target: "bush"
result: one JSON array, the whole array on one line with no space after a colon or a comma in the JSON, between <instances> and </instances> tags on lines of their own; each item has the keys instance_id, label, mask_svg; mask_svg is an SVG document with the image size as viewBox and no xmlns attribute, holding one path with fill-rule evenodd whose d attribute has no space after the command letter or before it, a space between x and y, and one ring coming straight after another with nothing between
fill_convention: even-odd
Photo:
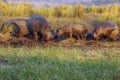
<instances>
[{"instance_id":1,"label":"bush","mask_svg":"<svg viewBox=\"0 0 120 80\"><path fill-rule=\"evenodd\" d=\"M74 7L74 17L79 17L79 18L84 16L85 14L85 7L82 5L78 5Z\"/></svg>"},{"instance_id":2,"label":"bush","mask_svg":"<svg viewBox=\"0 0 120 80\"><path fill-rule=\"evenodd\" d=\"M97 6L91 6L91 13L98 13L99 11L99 7Z\"/></svg>"},{"instance_id":3,"label":"bush","mask_svg":"<svg viewBox=\"0 0 120 80\"><path fill-rule=\"evenodd\" d=\"M102 15L99 18L100 21L107 20L114 20L116 18L120 17L120 7L119 5L103 6L98 6L100 7L96 6L86 6L79 4L81 5L70 6L72 5L65 5L50 7L42 7L36 8L31 5L27 3L23 3L16 5L9 4L2 2L0 2L0 15L3 16L29 16L36 14L37 14L47 17L56 17L71 18L75 17L76 18L84 18L85 14L88 13L97 14L95 13L100 14Z\"/></svg>"}]
</instances>

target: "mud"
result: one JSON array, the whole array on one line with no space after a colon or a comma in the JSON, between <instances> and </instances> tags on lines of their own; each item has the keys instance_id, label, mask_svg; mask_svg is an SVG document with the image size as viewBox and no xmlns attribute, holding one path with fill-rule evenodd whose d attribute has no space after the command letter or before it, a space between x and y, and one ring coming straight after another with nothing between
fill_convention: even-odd
<instances>
[{"instance_id":1,"label":"mud","mask_svg":"<svg viewBox=\"0 0 120 80\"><path fill-rule=\"evenodd\" d=\"M30 48L35 47L39 47L37 46L44 47L52 46L59 47L65 47L72 48L76 47L83 48L89 47L90 48L96 48L96 47L100 48L104 48L105 47L110 48L115 47L120 48L120 39L119 39L115 41L93 41L95 40L88 41L82 40L68 39L63 40L59 41L55 42L57 41L50 41L46 42L42 41L44 42L37 41L23 37L21 38L11 38L6 40L0 39L0 46L7 47L7 46L20 47L25 46Z\"/></svg>"}]
</instances>

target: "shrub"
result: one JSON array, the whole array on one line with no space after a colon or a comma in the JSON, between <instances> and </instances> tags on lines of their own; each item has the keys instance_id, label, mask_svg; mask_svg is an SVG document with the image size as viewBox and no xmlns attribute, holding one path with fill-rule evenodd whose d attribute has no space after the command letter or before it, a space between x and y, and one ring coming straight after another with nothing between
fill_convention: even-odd
<instances>
[{"instance_id":1,"label":"shrub","mask_svg":"<svg viewBox=\"0 0 120 80\"><path fill-rule=\"evenodd\" d=\"M80 18L84 16L85 14L85 7L82 5L78 5L74 7L74 14L73 12L74 16L75 17L79 17Z\"/></svg>"},{"instance_id":2,"label":"shrub","mask_svg":"<svg viewBox=\"0 0 120 80\"><path fill-rule=\"evenodd\" d=\"M95 5L91 6L91 13L98 13L99 11L99 10L98 6L93 6Z\"/></svg>"},{"instance_id":3,"label":"shrub","mask_svg":"<svg viewBox=\"0 0 120 80\"><path fill-rule=\"evenodd\" d=\"M103 6L93 6L95 5L91 6L86 6L79 4L81 5L70 6L72 5L65 5L50 7L42 7L36 8L31 5L27 3L21 3L17 5L7 4L9 3L0 2L0 15L3 16L30 16L36 14L37 14L47 17L56 17L71 18L75 17L76 18L84 18L84 17L86 13L89 13L96 14L94 13L101 14L101 16L99 18L100 21L105 20L114 20L116 18L120 17L120 7L119 5Z\"/></svg>"}]
</instances>

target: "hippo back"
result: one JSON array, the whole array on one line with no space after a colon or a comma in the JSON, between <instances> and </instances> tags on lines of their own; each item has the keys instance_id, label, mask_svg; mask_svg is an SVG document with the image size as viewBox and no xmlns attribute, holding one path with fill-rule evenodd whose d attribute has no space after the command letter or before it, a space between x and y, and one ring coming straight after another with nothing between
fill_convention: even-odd
<instances>
[{"instance_id":1,"label":"hippo back","mask_svg":"<svg viewBox=\"0 0 120 80\"><path fill-rule=\"evenodd\" d=\"M14 18L16 19L11 19L4 22L3 23L1 27L1 31L5 29L7 26L7 30L11 25L14 29L14 33L13 31L15 37L16 36L23 36L29 33L28 30L27 23L27 19L19 18Z\"/></svg>"},{"instance_id":2,"label":"hippo back","mask_svg":"<svg viewBox=\"0 0 120 80\"><path fill-rule=\"evenodd\" d=\"M45 18L41 16L36 15L32 16L28 19L27 25L29 26L29 30L28 28L29 32L33 32L33 29L39 32L40 30L41 29L45 27L46 26L51 28L51 26L50 26Z\"/></svg>"},{"instance_id":3,"label":"hippo back","mask_svg":"<svg viewBox=\"0 0 120 80\"><path fill-rule=\"evenodd\" d=\"M113 22L109 21L105 21L101 23L97 26L95 28L93 32L94 33L94 37L98 39L105 38L111 39L112 40L116 38L119 33L119 30L117 24Z\"/></svg>"},{"instance_id":4,"label":"hippo back","mask_svg":"<svg viewBox=\"0 0 120 80\"><path fill-rule=\"evenodd\" d=\"M108 28L112 27L111 28L117 27L117 24L113 22L109 21L106 21L102 22L96 26L94 30L93 29L93 33L96 32L97 29L101 27L103 28L110 27Z\"/></svg>"},{"instance_id":5,"label":"hippo back","mask_svg":"<svg viewBox=\"0 0 120 80\"><path fill-rule=\"evenodd\" d=\"M40 40L40 41L44 40L48 40L52 39L53 35L52 34L52 30L51 26L50 26L45 18L41 16L35 15L33 16L32 16L28 19L27 26L29 27L28 31L29 29L29 32L35 36L36 36L36 40L37 40L37 36Z\"/></svg>"}]
</instances>

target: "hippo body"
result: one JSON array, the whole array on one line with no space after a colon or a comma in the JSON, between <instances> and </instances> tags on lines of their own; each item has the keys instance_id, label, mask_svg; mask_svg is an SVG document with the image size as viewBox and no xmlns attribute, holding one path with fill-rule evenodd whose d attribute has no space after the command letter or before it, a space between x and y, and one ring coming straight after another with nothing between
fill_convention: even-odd
<instances>
[{"instance_id":1,"label":"hippo body","mask_svg":"<svg viewBox=\"0 0 120 80\"><path fill-rule=\"evenodd\" d=\"M11 28L13 29L10 31L10 35L12 36L19 37L25 37L25 36L29 38L33 38L32 37L29 33L27 25L27 19L19 18L14 18L16 19L11 19L4 22L3 23L1 27L1 32L3 32L3 33L7 31Z\"/></svg>"},{"instance_id":2,"label":"hippo body","mask_svg":"<svg viewBox=\"0 0 120 80\"><path fill-rule=\"evenodd\" d=\"M51 26L50 26L45 18L41 16L35 15L36 16L31 16L28 20L28 22L29 32L35 36L34 38L37 40L42 40L40 41L49 40L53 38L52 30Z\"/></svg>"},{"instance_id":3,"label":"hippo body","mask_svg":"<svg viewBox=\"0 0 120 80\"><path fill-rule=\"evenodd\" d=\"M115 40L119 33L119 30L117 24L113 23L115 22L107 21L103 21L105 22L101 22L98 26L96 26L93 32L93 35L95 39L99 40L100 39L104 39L105 38L111 40Z\"/></svg>"},{"instance_id":4,"label":"hippo body","mask_svg":"<svg viewBox=\"0 0 120 80\"><path fill-rule=\"evenodd\" d=\"M78 24L69 24L71 25L67 24L69 25L64 25L64 26L57 29L56 32L56 37L58 37L64 35L68 38L72 37L71 36L78 39L79 38L80 40L80 38L83 39L84 39L86 32L87 34L87 29L84 29L86 28L82 25Z\"/></svg>"}]
</instances>

